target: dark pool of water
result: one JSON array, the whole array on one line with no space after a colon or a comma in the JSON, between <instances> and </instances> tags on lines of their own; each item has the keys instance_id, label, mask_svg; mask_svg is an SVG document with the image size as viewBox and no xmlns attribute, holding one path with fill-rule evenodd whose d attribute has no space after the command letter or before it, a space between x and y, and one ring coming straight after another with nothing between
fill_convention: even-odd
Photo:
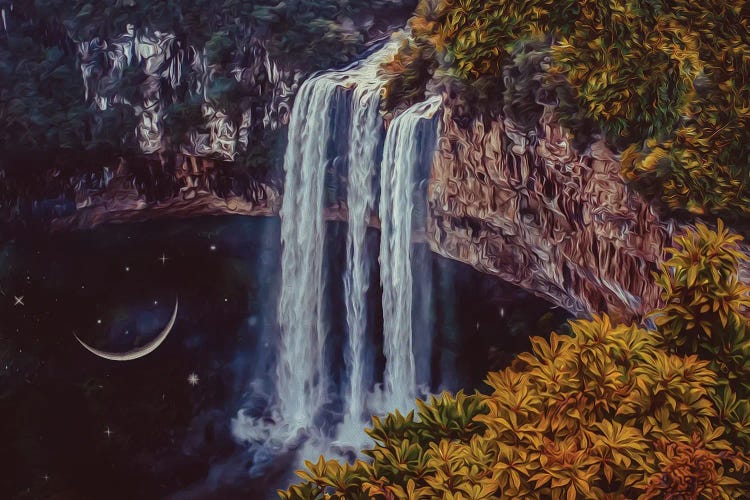
<instances>
[{"instance_id":1,"label":"dark pool of water","mask_svg":"<svg viewBox=\"0 0 750 500\"><path fill-rule=\"evenodd\" d=\"M288 476L289 457L283 457L259 479L246 474L253 460L231 436L230 419L258 397L253 391L267 392L273 388L273 367L278 331L275 314L280 282L279 222L276 218L217 217L116 226L55 236L30 236L0 246L0 446L4 464L0 480L0 498L265 498ZM567 314L524 292L456 262L436 257L421 247L420 264L430 277L429 298L420 309L432 326L430 354L421 361L431 369L434 388L480 388L486 370L506 364L513 353L527 349L529 335L543 335L563 321ZM129 362L113 362L93 356L76 341L73 333L97 348L120 352L148 342L166 323L179 296L177 323L164 343L147 357ZM332 224L328 236L332 261L329 274L331 294L341 299L340 273L345 226ZM377 285L371 288L373 342L378 342ZM343 308L331 306L331 329L341 330ZM342 334L331 345L344 345ZM193 373L198 379L194 385L188 381Z\"/></svg>"}]
</instances>

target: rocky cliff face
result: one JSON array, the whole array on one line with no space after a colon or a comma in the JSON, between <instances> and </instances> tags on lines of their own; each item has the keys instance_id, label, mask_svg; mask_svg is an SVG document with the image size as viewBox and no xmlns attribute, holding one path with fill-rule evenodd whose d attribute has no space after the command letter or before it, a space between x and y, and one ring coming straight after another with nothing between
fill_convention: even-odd
<instances>
[{"instance_id":1,"label":"rocky cliff face","mask_svg":"<svg viewBox=\"0 0 750 500\"><path fill-rule=\"evenodd\" d=\"M500 277L548 299L575 314L585 315L604 310L617 319L628 320L639 317L656 306L659 299L651 276L671 240L672 226L660 221L649 205L623 184L617 159L599 142L584 154L577 154L571 145L570 134L554 122L554 107L547 107L534 134L523 134L508 120L485 123L477 119L468 127L458 126L449 103L442 118L440 135L428 190L429 214L428 237L433 250L443 255L466 262L480 270Z\"/></svg>"},{"instance_id":2,"label":"rocky cliff face","mask_svg":"<svg viewBox=\"0 0 750 500\"><path fill-rule=\"evenodd\" d=\"M161 163L156 160L130 165L122 158L114 169L104 168L102 175L89 175L80 179L75 186L75 206L54 214L55 204L49 207L38 206L38 210L54 215L51 225L52 230L82 229L94 227L104 223L115 223L145 221L155 217L189 217L222 214L268 216L277 215L281 200L277 188L252 178L245 170L235 168L229 163L212 159L178 154L170 163Z\"/></svg>"},{"instance_id":3,"label":"rocky cliff face","mask_svg":"<svg viewBox=\"0 0 750 500\"><path fill-rule=\"evenodd\" d=\"M175 34L135 29L131 24L126 32L108 39L96 38L77 44L80 67L87 98L93 102L100 111L105 111L114 104L123 104L132 108L137 119L136 138L140 151L144 154L152 154L172 148L189 155L214 157L229 161L234 160L237 154L246 150L260 127L277 129L288 124L291 101L304 75L301 71L281 67L270 58L262 40L250 36L244 42L245 58L227 68L208 60L205 47L182 47ZM188 91L201 98L201 125L191 124L186 143L175 145L165 144L164 117L167 107ZM223 76L233 79L245 95L237 106L241 113L239 117L231 117L210 89L216 79ZM136 88L119 89L128 70L143 72Z\"/></svg>"}]
</instances>

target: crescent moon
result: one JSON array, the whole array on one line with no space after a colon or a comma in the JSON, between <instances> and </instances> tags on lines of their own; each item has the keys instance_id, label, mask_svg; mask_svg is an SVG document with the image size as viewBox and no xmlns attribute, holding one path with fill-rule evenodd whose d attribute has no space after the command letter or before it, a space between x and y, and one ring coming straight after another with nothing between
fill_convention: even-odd
<instances>
[{"instance_id":1,"label":"crescent moon","mask_svg":"<svg viewBox=\"0 0 750 500\"><path fill-rule=\"evenodd\" d=\"M95 355L102 358L113 361L128 361L137 359L145 356L149 354L159 347L167 337L174 325L177 316L178 306L178 300L177 298L171 318L163 330L150 342L140 347L125 352L119 353L108 352L91 347L84 342L74 333L75 337L82 346Z\"/></svg>"}]
</instances>

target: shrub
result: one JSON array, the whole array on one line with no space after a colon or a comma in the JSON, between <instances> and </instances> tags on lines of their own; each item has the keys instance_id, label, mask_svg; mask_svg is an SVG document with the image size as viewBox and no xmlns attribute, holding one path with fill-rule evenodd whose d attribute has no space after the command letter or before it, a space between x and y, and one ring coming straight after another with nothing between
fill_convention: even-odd
<instances>
[{"instance_id":1,"label":"shrub","mask_svg":"<svg viewBox=\"0 0 750 500\"><path fill-rule=\"evenodd\" d=\"M661 344L671 352L696 354L710 362L710 367L718 376L719 389L714 398L725 420L729 437L750 451L750 319L747 315L747 309L750 304L750 289L739 280L739 265L749 259L737 245L741 237L732 233L719 220L716 232L700 224L697 229L674 239L677 248L668 250L672 257L662 265L662 270L655 278L663 290L662 297L666 305L653 314Z\"/></svg>"},{"instance_id":2,"label":"shrub","mask_svg":"<svg viewBox=\"0 0 750 500\"><path fill-rule=\"evenodd\" d=\"M383 64L381 68L382 72L387 78L382 100L382 107L388 111L400 108L406 108L424 99L427 82L431 80L437 64L429 47L411 40L406 40L393 60Z\"/></svg>"},{"instance_id":3,"label":"shrub","mask_svg":"<svg viewBox=\"0 0 750 500\"><path fill-rule=\"evenodd\" d=\"M750 289L739 280L739 264L749 259L738 246L741 236L731 233L719 219L717 231L713 231L703 224L698 224L696 230L675 238L676 248L668 249L671 258L662 264L660 273L655 276L657 283L662 289L662 297L666 306L652 314L666 345L682 351L699 354L706 359L723 359L726 353L721 352L729 345L743 343L748 321L745 310L750 304ZM739 341L732 339L736 335L740 335Z\"/></svg>"},{"instance_id":4,"label":"shrub","mask_svg":"<svg viewBox=\"0 0 750 500\"><path fill-rule=\"evenodd\" d=\"M411 37L404 41L398 52L392 60L381 65L381 72L386 80L381 106L384 110L389 111L407 107L419 101L423 100L427 83L431 80L438 65L438 55L435 49L435 42L438 26L437 19L439 4L439 0L421 0L416 9L414 15L409 21L409 27L411 31Z\"/></svg>"},{"instance_id":5,"label":"shrub","mask_svg":"<svg viewBox=\"0 0 750 500\"><path fill-rule=\"evenodd\" d=\"M747 27L750 20L750 3L721 0L697 3L684 0L663 1L663 17L668 19L672 30L680 33L681 46L675 47L675 55L688 61L698 70L691 73L693 90L689 100L682 107L682 118L677 126L667 130L667 137L655 136L644 145L635 143L622 155L625 174L642 188L657 184L663 186L661 198L670 208L684 208L697 214L736 210L746 215L750 195L748 183L750 152L750 87L747 83L750 76L750 38Z\"/></svg>"}]
</instances>

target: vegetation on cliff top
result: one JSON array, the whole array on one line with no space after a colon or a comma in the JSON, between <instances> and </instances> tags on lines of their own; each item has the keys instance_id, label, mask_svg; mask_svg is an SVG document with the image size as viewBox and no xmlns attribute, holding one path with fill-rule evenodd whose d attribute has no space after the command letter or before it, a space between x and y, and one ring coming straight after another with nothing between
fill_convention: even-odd
<instances>
[{"instance_id":1,"label":"vegetation on cliff top","mask_svg":"<svg viewBox=\"0 0 750 500\"><path fill-rule=\"evenodd\" d=\"M737 282L738 265L745 257L737 247L738 238L719 225L717 233L702 226L676 240L678 246L657 277L667 305L654 313L658 330L612 324L606 316L570 322L572 335L552 334L548 340L532 337L532 351L519 355L510 367L487 376L490 394L446 394L418 404L418 410L405 416L396 413L375 421L368 432L376 444L364 452L371 460L345 464L322 458L298 473L304 480L279 494L286 500L337 498L344 499L517 499L631 498L648 499L740 499L750 490L750 388L746 374L750 361L750 319L745 314L750 290Z\"/></svg>"},{"instance_id":2,"label":"vegetation on cliff top","mask_svg":"<svg viewBox=\"0 0 750 500\"><path fill-rule=\"evenodd\" d=\"M622 153L624 175L645 192L673 209L685 209L698 214L737 210L747 214L750 198L750 2L722 0L699 2L684 0L626 0L614 2L599 0L536 0L521 2L506 0L424 0L411 24L419 51L405 51L397 57L409 62L403 65L415 76L419 65L440 64L438 72L468 83L475 91L482 112L508 111L518 107L539 116L541 104L556 104L562 122L570 126L580 147L601 135L613 149ZM521 67L519 57L532 51L539 55L539 64ZM388 103L399 103L400 86L389 87ZM411 78L415 85L424 85L424 80ZM409 88L406 97L418 93Z\"/></svg>"},{"instance_id":3,"label":"vegetation on cliff top","mask_svg":"<svg viewBox=\"0 0 750 500\"><path fill-rule=\"evenodd\" d=\"M137 1L133 0L0 0L0 7L5 13L0 29L0 80L4 86L0 98L0 166L25 170L37 163L45 167L67 163L72 155L79 167L89 162L100 169L102 161L112 162L117 154L138 153L134 136L137 119L133 107L141 106L145 79L144 62L128 66L119 77L105 78L98 90L103 95L124 97L134 106L114 102L104 111L93 105L93 91L85 98L77 44L100 38L100 46L127 32L129 25L139 34L159 32L174 34L178 46L187 50L179 71L182 77L176 88L171 89L165 78L158 82L164 101L166 134L174 143L184 139L188 128L204 124L200 107L206 98L220 108L238 126L244 111L251 108L257 118L268 98L240 83L231 69L253 65L253 42L261 40L274 61L293 65L295 69L308 72L344 64L364 50L368 30L384 27L390 18L406 16L417 2L380 0L256 0L252 1L174 0ZM210 80L204 93L195 91L196 70L190 64L189 46L205 52L208 64L212 66ZM111 63L102 55L93 62L95 74L106 75ZM252 157L260 153L252 148L240 162L253 165ZM253 143L268 149L267 137L258 137ZM89 161L81 162L80 152L88 153Z\"/></svg>"}]
</instances>

